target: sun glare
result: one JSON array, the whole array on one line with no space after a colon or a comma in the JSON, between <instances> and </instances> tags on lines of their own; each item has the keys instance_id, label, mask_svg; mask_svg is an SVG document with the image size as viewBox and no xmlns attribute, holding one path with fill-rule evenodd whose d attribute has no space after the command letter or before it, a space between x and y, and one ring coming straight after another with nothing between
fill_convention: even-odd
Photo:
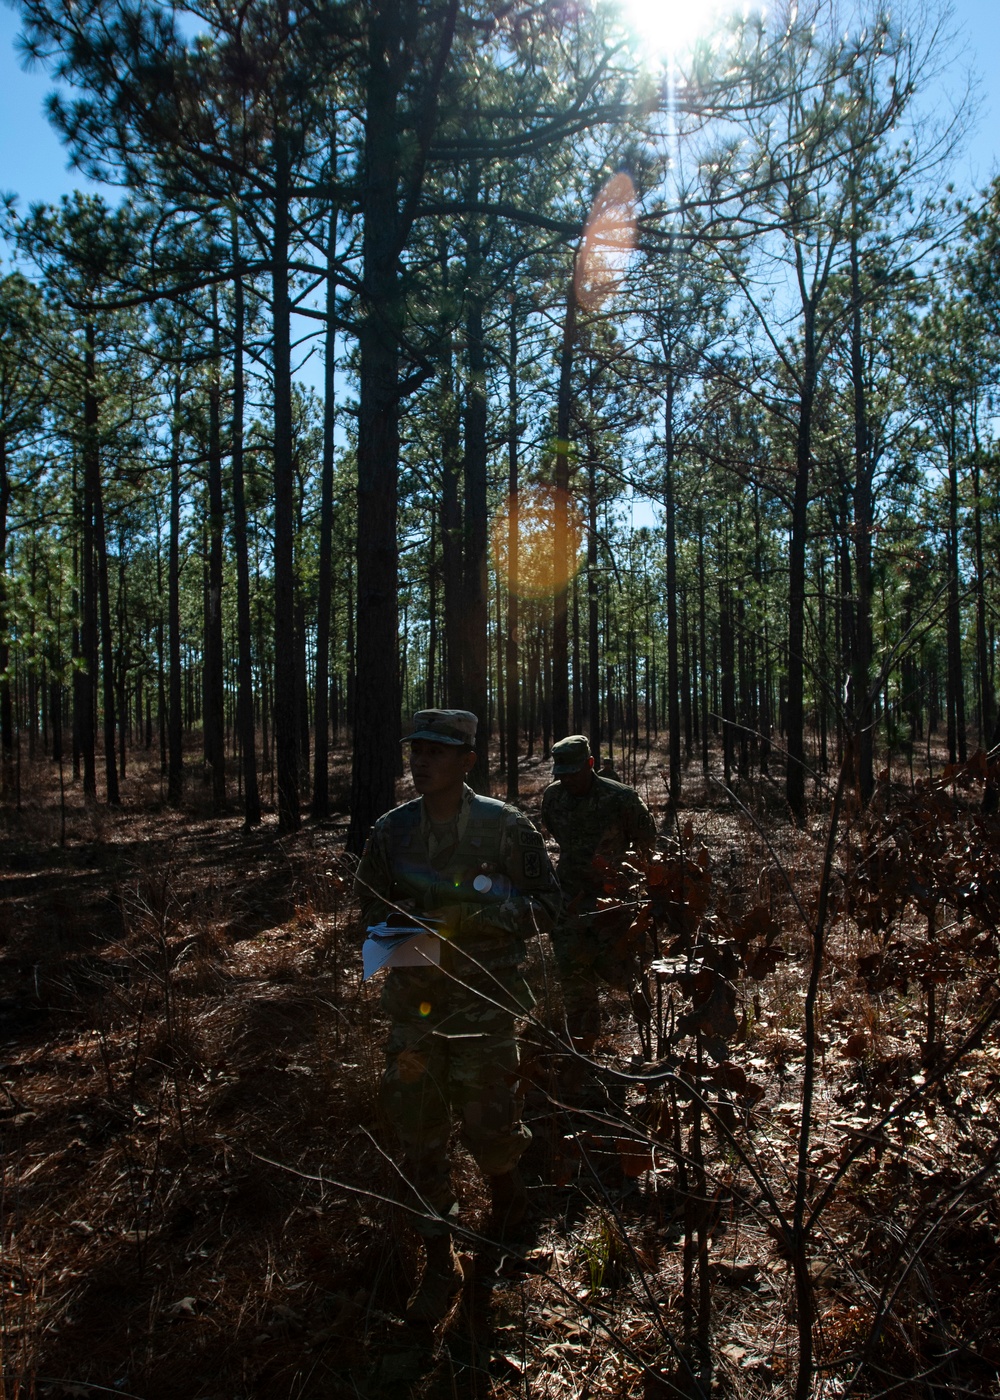
<instances>
[{"instance_id":1,"label":"sun glare","mask_svg":"<svg viewBox=\"0 0 1000 1400\"><path fill-rule=\"evenodd\" d=\"M517 564L509 556L509 530L513 505L511 499L495 518L491 532L491 548L494 565L505 586L523 599L551 597L555 591L566 588L583 563L581 551L585 528L582 514L577 504L556 488L538 484L521 489L517 506ZM557 562L553 556L553 540L556 510L561 501L567 520L567 552L565 561Z\"/></svg>"},{"instance_id":2,"label":"sun glare","mask_svg":"<svg viewBox=\"0 0 1000 1400\"><path fill-rule=\"evenodd\" d=\"M623 18L640 40L649 58L661 58L681 52L709 30L722 17L748 8L738 0L621 0Z\"/></svg>"}]
</instances>

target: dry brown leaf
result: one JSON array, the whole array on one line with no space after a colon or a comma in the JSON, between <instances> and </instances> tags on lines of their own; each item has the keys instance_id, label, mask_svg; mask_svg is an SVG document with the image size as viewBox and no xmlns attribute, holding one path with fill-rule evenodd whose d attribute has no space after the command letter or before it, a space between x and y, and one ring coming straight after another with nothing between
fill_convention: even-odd
<instances>
[{"instance_id":1,"label":"dry brown leaf","mask_svg":"<svg viewBox=\"0 0 1000 1400\"><path fill-rule=\"evenodd\" d=\"M653 1152L647 1143L629 1138L618 1138L615 1143L624 1175L631 1179L638 1179L646 1172L652 1169L654 1162Z\"/></svg>"}]
</instances>

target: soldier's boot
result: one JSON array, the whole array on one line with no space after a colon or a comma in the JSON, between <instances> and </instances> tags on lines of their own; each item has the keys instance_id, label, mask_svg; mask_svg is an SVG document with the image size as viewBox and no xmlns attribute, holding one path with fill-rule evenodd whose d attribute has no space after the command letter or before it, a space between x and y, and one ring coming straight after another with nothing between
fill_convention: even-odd
<instances>
[{"instance_id":1,"label":"soldier's boot","mask_svg":"<svg viewBox=\"0 0 1000 1400\"><path fill-rule=\"evenodd\" d=\"M409 1299L404 1318L408 1324L433 1325L446 1317L463 1285L464 1279L463 1270L450 1236L425 1238L425 1265L421 1282Z\"/></svg>"},{"instance_id":2,"label":"soldier's boot","mask_svg":"<svg viewBox=\"0 0 1000 1400\"><path fill-rule=\"evenodd\" d=\"M489 1176L491 1195L491 1209L487 1230L493 1238L502 1240L524 1222L528 1211L528 1195L520 1170L516 1167L507 1173Z\"/></svg>"}]
</instances>

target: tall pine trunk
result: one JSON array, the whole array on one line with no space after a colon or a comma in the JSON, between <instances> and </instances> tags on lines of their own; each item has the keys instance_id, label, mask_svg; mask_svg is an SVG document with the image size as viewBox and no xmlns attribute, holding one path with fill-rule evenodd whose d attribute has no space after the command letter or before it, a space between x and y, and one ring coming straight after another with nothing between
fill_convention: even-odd
<instances>
[{"instance_id":1,"label":"tall pine trunk","mask_svg":"<svg viewBox=\"0 0 1000 1400\"><path fill-rule=\"evenodd\" d=\"M83 791L85 796L96 799L96 690L98 670L98 610L94 535L95 479L99 476L98 411L95 383L95 361L92 333L88 327L86 334L84 369L83 468L83 525L80 567L82 616L81 621L80 646L83 664L75 694L80 748L83 764Z\"/></svg>"},{"instance_id":2,"label":"tall pine trunk","mask_svg":"<svg viewBox=\"0 0 1000 1400\"><path fill-rule=\"evenodd\" d=\"M363 316L359 336L360 399L358 420L356 693L352 780L351 818L347 848L359 853L376 818L393 805L398 756L399 710L397 655L397 522L399 430L398 331L400 290L398 284L398 140L396 128L398 85L395 61L400 41L399 0L389 0L369 17L368 85L365 109L365 153L363 183Z\"/></svg>"},{"instance_id":3,"label":"tall pine trunk","mask_svg":"<svg viewBox=\"0 0 1000 1400\"><path fill-rule=\"evenodd\" d=\"M118 806L120 802L115 746L116 723L115 714L113 640L111 621L108 564L98 430L99 412L96 385L95 329L92 322L85 324L85 350L84 455L85 495L91 522L91 565L88 579L90 599L89 608L85 606L85 623L90 633L85 639L90 679L90 742L92 755L96 728L94 703L98 673L102 681L103 727L107 805Z\"/></svg>"},{"instance_id":4,"label":"tall pine trunk","mask_svg":"<svg viewBox=\"0 0 1000 1400\"><path fill-rule=\"evenodd\" d=\"M587 553L588 641L588 700L590 743L595 758L600 758L602 739L600 681L600 628L598 556L598 510L595 455L592 451L588 455L588 520Z\"/></svg>"},{"instance_id":5,"label":"tall pine trunk","mask_svg":"<svg viewBox=\"0 0 1000 1400\"><path fill-rule=\"evenodd\" d=\"M237 580L237 720L242 767L244 796L244 821L247 828L260 824L261 810L256 757L256 737L252 661L252 630L247 517L244 470L244 419L245 397L244 362L245 306L237 220L234 212L232 223L233 284L234 290L232 438L231 450L234 545Z\"/></svg>"},{"instance_id":6,"label":"tall pine trunk","mask_svg":"<svg viewBox=\"0 0 1000 1400\"><path fill-rule=\"evenodd\" d=\"M963 673L962 669L959 561L957 436L955 422L955 411L952 407L948 449L948 478L949 496L947 640L948 744L950 763L965 762L967 758L967 740Z\"/></svg>"},{"instance_id":7,"label":"tall pine trunk","mask_svg":"<svg viewBox=\"0 0 1000 1400\"><path fill-rule=\"evenodd\" d=\"M728 789L732 781L735 751L735 684L734 663L733 596L729 573L728 545L719 550L723 557L723 574L719 582L719 639L721 670L721 709L724 783Z\"/></svg>"},{"instance_id":8,"label":"tall pine trunk","mask_svg":"<svg viewBox=\"0 0 1000 1400\"><path fill-rule=\"evenodd\" d=\"M99 453L95 441L93 493L94 517L94 544L100 617L100 634L106 797L109 806L120 806L119 778L115 752L116 716L114 677L114 655L110 600L107 545Z\"/></svg>"},{"instance_id":9,"label":"tall pine trunk","mask_svg":"<svg viewBox=\"0 0 1000 1400\"><path fill-rule=\"evenodd\" d=\"M441 541L441 558L445 659L445 704L457 707L463 694L463 559L462 514L459 490L461 466L461 443L454 380L453 354L449 336L442 360L441 382L443 398L440 435L442 464L442 487L440 507Z\"/></svg>"},{"instance_id":10,"label":"tall pine trunk","mask_svg":"<svg viewBox=\"0 0 1000 1400\"><path fill-rule=\"evenodd\" d=\"M274 219L272 252L273 372L274 591L274 696L273 721L276 761L278 822L280 831L295 831L300 823L299 796L299 759L295 640L294 527L294 471L290 334L289 243L290 156L283 112L279 114L274 144Z\"/></svg>"},{"instance_id":11,"label":"tall pine trunk","mask_svg":"<svg viewBox=\"0 0 1000 1400\"><path fill-rule=\"evenodd\" d=\"M702 770L707 775L709 768L709 727L708 718L709 708L707 651L706 594L707 589L704 544L704 520L699 511L698 526L699 625L700 726L701 730L701 748Z\"/></svg>"},{"instance_id":12,"label":"tall pine trunk","mask_svg":"<svg viewBox=\"0 0 1000 1400\"><path fill-rule=\"evenodd\" d=\"M180 803L183 791L183 732L179 581L180 491L180 433L181 378L179 369L175 376L172 410L170 468L170 500L168 562L169 703L168 708L168 801L172 806Z\"/></svg>"},{"instance_id":13,"label":"tall pine trunk","mask_svg":"<svg viewBox=\"0 0 1000 1400\"><path fill-rule=\"evenodd\" d=\"M669 767L669 795L671 803L676 805L680 797L681 785L681 715L678 656L677 577L676 562L676 516L673 487L674 433L674 385L672 375L668 372L664 415L665 445L664 480L665 524L666 532L668 683Z\"/></svg>"},{"instance_id":14,"label":"tall pine trunk","mask_svg":"<svg viewBox=\"0 0 1000 1400\"><path fill-rule=\"evenodd\" d=\"M520 585L519 534L519 491L518 356L517 303L511 295L508 358L508 509L506 647L506 707L507 741L506 751L507 779L507 801L516 804L519 799L518 753L519 747L519 589Z\"/></svg>"},{"instance_id":15,"label":"tall pine trunk","mask_svg":"<svg viewBox=\"0 0 1000 1400\"><path fill-rule=\"evenodd\" d=\"M8 467L6 435L0 430L0 762L3 766L3 771L0 775L0 786L6 788L6 769L13 755L13 719L9 676L8 672L9 662L6 559L10 486Z\"/></svg>"},{"instance_id":16,"label":"tall pine trunk","mask_svg":"<svg viewBox=\"0 0 1000 1400\"><path fill-rule=\"evenodd\" d=\"M216 295L213 291L213 356L210 368L209 397L208 484L208 576L205 663L205 716L207 757L212 771L212 794L214 811L219 812L224 805L226 792L225 771L224 663L222 611L223 561L223 514L220 361L221 353Z\"/></svg>"},{"instance_id":17,"label":"tall pine trunk","mask_svg":"<svg viewBox=\"0 0 1000 1400\"><path fill-rule=\"evenodd\" d=\"M118 643L115 660L115 672L117 696L118 734L118 762L120 779L124 781L127 770L127 742L131 735L127 683L127 671L128 667L126 651L128 632L126 573L126 548L123 529L119 526L118 577Z\"/></svg>"},{"instance_id":18,"label":"tall pine trunk","mask_svg":"<svg viewBox=\"0 0 1000 1400\"><path fill-rule=\"evenodd\" d=\"M362 316L359 337L360 384L357 455L358 483L358 578L356 713L365 720L355 728L351 822L347 839L348 849L360 852L374 819L392 805L399 762L399 683L397 659L397 527L400 376L399 372L403 290L400 280L400 256L421 189L425 165L419 156L409 165L403 207L398 204L402 179L398 118L399 95L412 65L412 54L405 49L411 12L397 0L385 0L380 6L367 8L368 38L364 132L364 164L361 192L364 221L361 282ZM420 94L419 150L425 152L436 123L438 90L452 45L458 9L457 0L448 0L438 37L436 57L426 87Z\"/></svg>"},{"instance_id":19,"label":"tall pine trunk","mask_svg":"<svg viewBox=\"0 0 1000 1400\"><path fill-rule=\"evenodd\" d=\"M465 553L463 614L465 619L464 676L463 705L479 717L476 742L477 762L468 779L478 792L489 793L488 639L487 500L487 411L482 297L477 288L480 266L478 230L470 234L469 255L470 294L466 322L468 381L465 417L464 488L465 499L464 526Z\"/></svg>"},{"instance_id":20,"label":"tall pine trunk","mask_svg":"<svg viewBox=\"0 0 1000 1400\"><path fill-rule=\"evenodd\" d=\"M987 633L987 620L986 575L984 564L980 462L978 450L973 464L974 520L974 543L976 567L975 589L976 605L976 640L979 677L980 746L987 749L993 745L996 706L992 680Z\"/></svg>"},{"instance_id":21,"label":"tall pine trunk","mask_svg":"<svg viewBox=\"0 0 1000 1400\"><path fill-rule=\"evenodd\" d=\"M554 513L553 526L553 600L551 697L553 730L557 739L564 737L569 729L569 683L568 602L569 560L568 554L569 462L573 355L576 337L577 307L575 275L571 273L568 283L561 353L557 405Z\"/></svg>"},{"instance_id":22,"label":"tall pine trunk","mask_svg":"<svg viewBox=\"0 0 1000 1400\"><path fill-rule=\"evenodd\" d=\"M858 793L863 804L867 805L874 793L874 717L870 694L873 645L872 634L872 577L871 554L873 527L873 472L862 355L861 299L857 235L854 231L851 238L851 273L853 308L851 327L851 367L854 413L855 459L854 516L856 605L853 622L852 690L854 727L855 731Z\"/></svg>"},{"instance_id":23,"label":"tall pine trunk","mask_svg":"<svg viewBox=\"0 0 1000 1400\"><path fill-rule=\"evenodd\" d=\"M808 504L812 443L812 418L816 381L815 312L811 303L806 303L803 317L803 365L800 389L796 447L796 468L789 549L789 602L786 726L787 769L786 774L786 796L793 819L799 826L805 822L804 658L806 559Z\"/></svg>"},{"instance_id":24,"label":"tall pine trunk","mask_svg":"<svg viewBox=\"0 0 1000 1400\"><path fill-rule=\"evenodd\" d=\"M327 250L323 452L320 509L320 543L315 678L315 743L312 800L311 810L314 818L323 820L329 816L329 762L330 618L332 602L332 554L336 341L336 248L338 212L334 207L329 214ZM335 178L336 172L336 139L331 142L331 166Z\"/></svg>"},{"instance_id":25,"label":"tall pine trunk","mask_svg":"<svg viewBox=\"0 0 1000 1400\"><path fill-rule=\"evenodd\" d=\"M437 516L432 513L430 521L430 535L426 576L428 595L428 644L424 693L424 703L427 708L435 707L438 651L438 585L439 563L437 557Z\"/></svg>"}]
</instances>

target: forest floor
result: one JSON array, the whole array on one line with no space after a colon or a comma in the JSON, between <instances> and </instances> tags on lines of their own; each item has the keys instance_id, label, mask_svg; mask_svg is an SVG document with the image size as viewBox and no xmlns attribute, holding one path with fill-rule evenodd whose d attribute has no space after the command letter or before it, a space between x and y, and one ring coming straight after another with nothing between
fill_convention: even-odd
<instances>
[{"instance_id":1,"label":"forest floor","mask_svg":"<svg viewBox=\"0 0 1000 1400\"><path fill-rule=\"evenodd\" d=\"M826 802L805 832L787 823L777 784L742 792L743 809L693 771L674 827L712 880L709 908L731 919L765 904L784 922L787 958L741 998L730 1075L729 1130L704 1126L705 1179L693 1189L686 1118L647 1064L624 1000L608 994L608 1029L594 1057L611 1089L586 1112L565 1107L552 1072L560 1015L547 940L532 949L528 973L540 1002L526 1035L527 1117L535 1137L524 1164L532 1202L530 1228L504 1252L474 1234L485 1217L485 1191L469 1159L456 1152L467 1288L447 1325L425 1335L400 1321L418 1255L396 1195L393 1147L376 1104L384 1030L377 982L361 983L357 915L342 847L344 823L313 824L280 839L272 818L246 833L238 815L212 816L208 791L192 778L183 809L167 809L158 771L134 763L117 813L68 793L63 836L57 774L40 762L22 771L20 809L0 807L0 1139L1 1145L0 1398L120 1395L147 1400L306 1400L345 1396L654 1397L699 1392L685 1364L694 1330L709 1338L712 1394L788 1394L797 1366L795 1298L786 1245L773 1215L790 1201L800 1118L807 932L790 917L790 891L813 909L825 838ZM1000 1352L1000 1223L995 1176L1000 1049L993 1026L956 1059L942 1106L926 1098L856 1152L875 1112L922 1074L919 996L898 1016L858 980L856 933L840 930L826 975L810 1166L818 1189L841 1168L843 1185L811 1237L809 1266L816 1305L817 1394L995 1394ZM652 753L635 778L662 821L662 754ZM533 761L522 772L523 806L536 816L549 767ZM957 982L948 1010L958 1038L977 1010ZM934 1385L918 1378L931 1349Z\"/></svg>"}]
</instances>

